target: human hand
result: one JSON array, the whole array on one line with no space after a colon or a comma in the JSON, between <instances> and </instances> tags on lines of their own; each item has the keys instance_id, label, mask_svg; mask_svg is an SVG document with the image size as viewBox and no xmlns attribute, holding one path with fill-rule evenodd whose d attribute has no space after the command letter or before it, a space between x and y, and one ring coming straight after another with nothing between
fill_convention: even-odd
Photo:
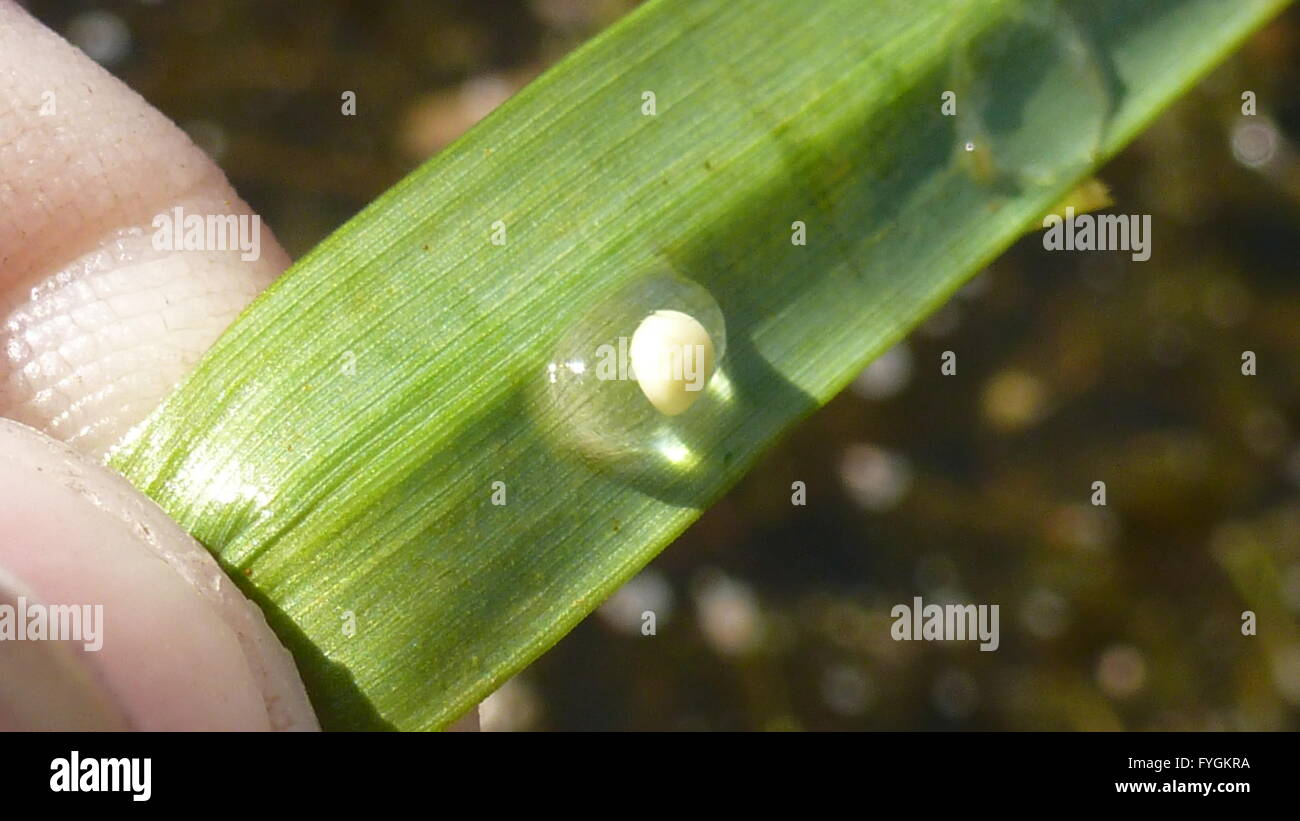
<instances>
[{"instance_id":1,"label":"human hand","mask_svg":"<svg viewBox=\"0 0 1300 821\"><path fill-rule=\"evenodd\" d=\"M256 607L243 596L206 551L150 501L98 461L123 434L156 406L251 299L289 264L287 256L214 165L179 129L142 99L9 0L0 0L0 309L4 355L0 373L0 486L0 729L316 729L317 723L293 662ZM209 230L196 250L155 248L156 217L177 215L235 217L243 247L216 251ZM46 618L76 629L76 641L31 640Z\"/></svg>"}]
</instances>

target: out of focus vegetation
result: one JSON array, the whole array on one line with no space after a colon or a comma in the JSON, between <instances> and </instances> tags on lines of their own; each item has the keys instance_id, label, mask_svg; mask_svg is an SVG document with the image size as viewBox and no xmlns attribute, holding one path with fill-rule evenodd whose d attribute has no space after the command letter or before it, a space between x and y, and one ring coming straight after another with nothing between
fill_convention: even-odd
<instances>
[{"instance_id":1,"label":"out of focus vegetation","mask_svg":"<svg viewBox=\"0 0 1300 821\"><path fill-rule=\"evenodd\" d=\"M1300 726L1300 181L1300 12L1294 9L1264 31L1101 172L1121 213L1153 214L1154 253L1140 265L1119 254L1050 254L1030 235L802 427L623 591L484 706L484 724L497 729L1295 729ZM252 0L98 3L48 1L26 4L187 129L220 163L294 256L302 253L540 71L636 4L619 0L259 3ZM982 654L973 643L892 642L890 608L920 595L929 601L1000 604L1001 648ZM951 349L961 358L957 377L940 377L940 354ZM344 90L356 91L359 117L337 116ZM1092 481L1107 482L1107 506L1090 505ZM644 610L658 613L657 636L640 634ZM808 484L807 506L789 504L795 480ZM1256 93L1259 114L1243 118L1241 94ZM1257 354L1258 375L1241 375L1242 352ZM1245 610L1258 617L1258 636L1241 635Z\"/></svg>"}]
</instances>

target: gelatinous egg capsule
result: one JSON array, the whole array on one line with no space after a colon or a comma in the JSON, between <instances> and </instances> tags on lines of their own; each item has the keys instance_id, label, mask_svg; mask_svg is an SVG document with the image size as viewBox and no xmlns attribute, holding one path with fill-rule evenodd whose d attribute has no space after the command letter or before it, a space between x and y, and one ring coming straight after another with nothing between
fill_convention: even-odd
<instances>
[{"instance_id":1,"label":"gelatinous egg capsule","mask_svg":"<svg viewBox=\"0 0 1300 821\"><path fill-rule=\"evenodd\" d=\"M1070 14L1055 0L1026 0L1002 18L992 19L989 28L975 31L954 53L951 69L957 104L956 123L960 160L980 182L989 182L994 174L1024 186L1046 185L1076 174L1095 159L1112 113L1113 100L1101 60Z\"/></svg>"},{"instance_id":2,"label":"gelatinous egg capsule","mask_svg":"<svg viewBox=\"0 0 1300 821\"><path fill-rule=\"evenodd\" d=\"M650 452L674 463L688 459L697 421L711 401L725 401L725 390L719 398L718 371L726 350L726 327L721 310L707 289L686 278L664 270L641 276L591 307L558 337L554 352L545 367L543 412L549 429L559 434L565 445L587 456L602 457Z\"/></svg>"}]
</instances>

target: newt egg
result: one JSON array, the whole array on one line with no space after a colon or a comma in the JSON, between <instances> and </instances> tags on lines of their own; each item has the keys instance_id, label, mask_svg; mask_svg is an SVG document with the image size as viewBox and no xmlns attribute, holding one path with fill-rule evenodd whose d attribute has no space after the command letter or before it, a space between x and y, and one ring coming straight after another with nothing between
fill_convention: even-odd
<instances>
[{"instance_id":1,"label":"newt egg","mask_svg":"<svg viewBox=\"0 0 1300 821\"><path fill-rule=\"evenodd\" d=\"M688 314L673 310L657 310L642 321L631 338L630 349L631 364L641 391L656 409L669 416L676 416L691 407L701 395L713 372L714 347L709 335L701 323Z\"/></svg>"},{"instance_id":2,"label":"newt egg","mask_svg":"<svg viewBox=\"0 0 1300 821\"><path fill-rule=\"evenodd\" d=\"M680 464L698 457L710 414L705 405L716 411L731 401L725 366L726 330L722 312L712 294L698 283L659 266L591 304L557 335L555 347L545 366L537 410L560 445L592 458L635 458L638 453L654 460Z\"/></svg>"}]
</instances>

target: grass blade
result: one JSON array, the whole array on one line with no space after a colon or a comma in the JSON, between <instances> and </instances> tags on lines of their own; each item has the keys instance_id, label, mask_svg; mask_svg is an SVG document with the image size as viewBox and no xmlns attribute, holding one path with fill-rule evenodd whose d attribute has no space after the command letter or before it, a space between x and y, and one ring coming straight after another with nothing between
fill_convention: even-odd
<instances>
[{"instance_id":1,"label":"grass blade","mask_svg":"<svg viewBox=\"0 0 1300 821\"><path fill-rule=\"evenodd\" d=\"M264 294L221 339L190 378L112 457L110 461L210 548L267 612L272 625L295 653L324 725L337 728L437 728L448 723L554 643L724 492L781 432L839 391L864 365L895 342L1284 3L1279 0L1111 0L1058 4L1037 0L827 0L807 4L757 0L659 0L647 4L553 69L327 239ZM574 326L613 309L657 270L688 277L707 289L726 315L728 349L721 373L730 394L690 413L691 460L678 463L637 452L606 459L576 458L562 446L585 432L575 418L549 412L536 398L557 343ZM940 112L946 90L956 91L957 117ZM504 483L508 504L492 504L495 482ZM807 244L792 243L796 221L805 225Z\"/></svg>"}]
</instances>

